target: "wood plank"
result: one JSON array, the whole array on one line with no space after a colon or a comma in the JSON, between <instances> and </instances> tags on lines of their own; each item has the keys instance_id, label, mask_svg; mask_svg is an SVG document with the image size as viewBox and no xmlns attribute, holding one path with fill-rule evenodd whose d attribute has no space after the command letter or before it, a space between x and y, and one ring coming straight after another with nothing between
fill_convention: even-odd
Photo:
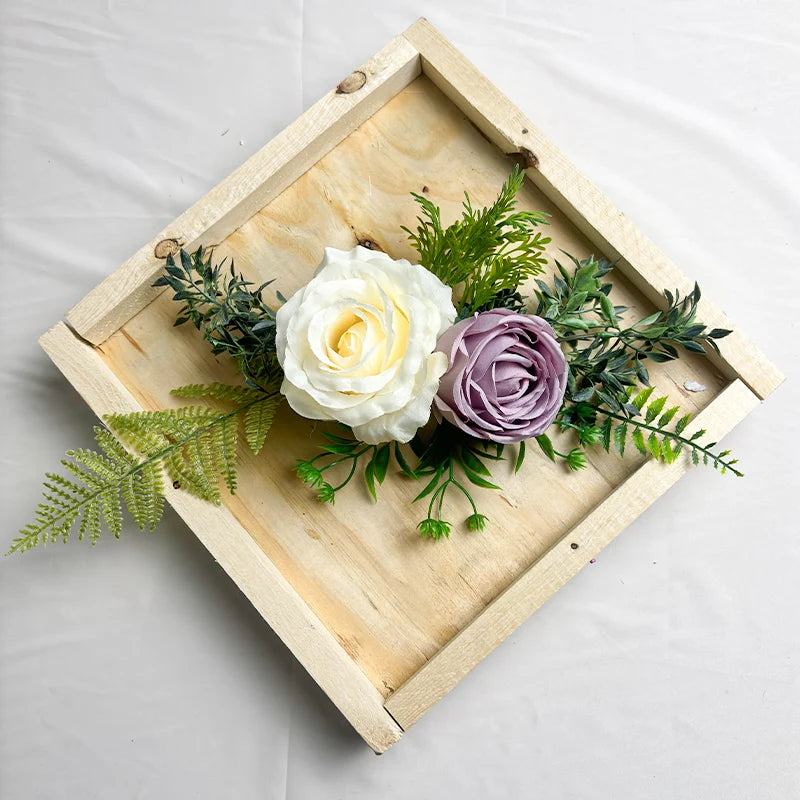
<instances>
[{"instance_id":1,"label":"wood plank","mask_svg":"<svg viewBox=\"0 0 800 800\"><path fill-rule=\"evenodd\" d=\"M382 706L383 698L324 625L319 620L227 508L211 504L168 486L165 491L168 502L175 509L299 661L374 751L383 752L401 736L402 731ZM40 344L56 365L98 416L110 413L125 413L142 410L141 406L106 365L96 350L81 340L63 323L59 323L40 338Z\"/></svg>"},{"instance_id":2,"label":"wood plank","mask_svg":"<svg viewBox=\"0 0 800 800\"><path fill-rule=\"evenodd\" d=\"M102 342L163 291L151 285L161 270L167 253L179 243L191 251L200 246L219 242L280 193L419 74L420 66L418 52L400 35L320 100L195 204L164 229L71 309L66 316L72 327L85 339L95 344Z\"/></svg>"},{"instance_id":3,"label":"wood plank","mask_svg":"<svg viewBox=\"0 0 800 800\"><path fill-rule=\"evenodd\" d=\"M467 59L425 19L420 19L403 34L421 54L423 73L435 83L489 139L505 152L519 153L527 174L595 246L610 260L619 259L619 268L658 307L664 307L663 288L679 289L682 294L689 293L694 285L595 185L591 183L535 125ZM763 400L785 379L780 372L749 339L745 337L723 313L704 297L699 306L698 317L712 327L732 329L734 333L719 342L723 358L711 357L729 377L738 376Z\"/></svg>"},{"instance_id":4,"label":"wood plank","mask_svg":"<svg viewBox=\"0 0 800 800\"><path fill-rule=\"evenodd\" d=\"M386 708L406 731L429 709L536 610L554 594L620 532L692 467L688 456L684 455L679 462L666 466L650 459L549 550L386 701ZM686 428L689 434L702 427L714 438L721 438L759 404L759 398L737 378L705 409Z\"/></svg>"}]
</instances>

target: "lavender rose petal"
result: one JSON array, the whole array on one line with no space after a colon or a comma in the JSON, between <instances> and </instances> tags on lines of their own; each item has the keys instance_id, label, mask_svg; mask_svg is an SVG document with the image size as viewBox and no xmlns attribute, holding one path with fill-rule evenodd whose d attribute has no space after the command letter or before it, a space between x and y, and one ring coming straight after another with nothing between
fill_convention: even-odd
<instances>
[{"instance_id":1,"label":"lavender rose petal","mask_svg":"<svg viewBox=\"0 0 800 800\"><path fill-rule=\"evenodd\" d=\"M551 425L562 404L567 382L567 363L552 329L546 321L536 316L519 314L506 309L493 309L463 320L446 330L438 340L437 349L449 357L450 367L440 380L438 392L434 399L434 411L438 419L444 419L472 436L501 443L516 442L540 435Z\"/></svg>"}]
</instances>

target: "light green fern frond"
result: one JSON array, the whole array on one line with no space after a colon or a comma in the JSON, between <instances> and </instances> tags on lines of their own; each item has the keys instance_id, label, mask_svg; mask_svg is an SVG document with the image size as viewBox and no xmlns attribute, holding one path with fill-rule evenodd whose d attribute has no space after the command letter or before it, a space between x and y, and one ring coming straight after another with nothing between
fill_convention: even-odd
<instances>
[{"instance_id":1,"label":"light green fern frond","mask_svg":"<svg viewBox=\"0 0 800 800\"><path fill-rule=\"evenodd\" d=\"M596 410L607 418L597 429L597 439L608 452L612 444L620 455L624 454L627 441L631 442L641 454L669 464L675 462L682 451L688 453L694 466L700 464L709 465L723 474L729 472L739 477L744 474L735 466L739 461L731 456L731 450L715 451L716 441L704 442L707 430L700 429L687 436L685 430L691 419L691 414L683 414L673 426L672 421L680 412L678 405L665 408L668 398L662 395L650 401L655 387L649 387L637 393L631 389L629 393L629 402L624 404L620 413L601 407Z\"/></svg>"},{"instance_id":2,"label":"light green fern frond","mask_svg":"<svg viewBox=\"0 0 800 800\"><path fill-rule=\"evenodd\" d=\"M266 439L282 397L277 391L266 400L261 390L244 386L237 386L217 382L210 384L191 384L171 390L173 395L184 398L204 398L243 404L258 400L249 407L245 413L243 423L245 438L249 447L255 454L259 453Z\"/></svg>"},{"instance_id":3,"label":"light green fern frond","mask_svg":"<svg viewBox=\"0 0 800 800\"><path fill-rule=\"evenodd\" d=\"M47 473L41 502L38 506L34 521L21 530L8 553L21 552L62 538L65 542L74 527L78 526L79 540L87 535L94 545L105 527L118 537L122 531L123 503L140 529L153 529L162 516L164 501L164 479L200 498L218 504L221 499L219 484L221 478L230 492L236 492L238 420L242 421L246 442L256 452L261 449L281 396L243 387L214 384L209 386L182 387L175 392L180 396L210 398L234 402L236 409L227 412L201 406L188 406L177 409L116 414L105 416L106 428L95 427L96 450L84 449L69 451L61 463L69 476Z\"/></svg>"},{"instance_id":4,"label":"light green fern frond","mask_svg":"<svg viewBox=\"0 0 800 800\"><path fill-rule=\"evenodd\" d=\"M191 399L208 398L224 401L231 401L239 403L244 403L261 398L264 394L261 390L242 385L234 385L217 382L209 384L189 384L171 390L171 394L178 397Z\"/></svg>"}]
</instances>

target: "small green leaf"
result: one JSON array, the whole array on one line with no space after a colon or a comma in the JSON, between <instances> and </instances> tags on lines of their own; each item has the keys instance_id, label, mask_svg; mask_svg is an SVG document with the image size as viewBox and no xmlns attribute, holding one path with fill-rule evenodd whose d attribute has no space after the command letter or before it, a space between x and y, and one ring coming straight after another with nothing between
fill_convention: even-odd
<instances>
[{"instance_id":1,"label":"small green leaf","mask_svg":"<svg viewBox=\"0 0 800 800\"><path fill-rule=\"evenodd\" d=\"M602 435L602 445L605 451L609 452L611 443L612 429L612 421L611 417L607 417L601 427Z\"/></svg>"},{"instance_id":2,"label":"small green leaf","mask_svg":"<svg viewBox=\"0 0 800 800\"><path fill-rule=\"evenodd\" d=\"M411 502L416 502L421 499L422 499L434 491L439 482L443 468L441 465L434 473L432 478L419 494Z\"/></svg>"},{"instance_id":3,"label":"small green leaf","mask_svg":"<svg viewBox=\"0 0 800 800\"><path fill-rule=\"evenodd\" d=\"M536 437L535 437L538 445L547 458L554 462L556 459L553 444L547 434L542 434Z\"/></svg>"},{"instance_id":4,"label":"small green leaf","mask_svg":"<svg viewBox=\"0 0 800 800\"><path fill-rule=\"evenodd\" d=\"M490 471L477 456L474 452L466 448L461 449L460 457L462 465L478 474L491 477Z\"/></svg>"},{"instance_id":5,"label":"small green leaf","mask_svg":"<svg viewBox=\"0 0 800 800\"><path fill-rule=\"evenodd\" d=\"M634 326L637 329L641 329L651 325L660 319L662 312L658 311L638 321Z\"/></svg>"},{"instance_id":6,"label":"small green leaf","mask_svg":"<svg viewBox=\"0 0 800 800\"><path fill-rule=\"evenodd\" d=\"M645 418L645 422L648 424L654 420L662 410L666 402L667 398L666 395L658 398L648 405Z\"/></svg>"},{"instance_id":7,"label":"small green leaf","mask_svg":"<svg viewBox=\"0 0 800 800\"><path fill-rule=\"evenodd\" d=\"M394 444L394 455L402 474L412 478L417 478L417 476L411 468L403 455L401 447L399 442L395 441Z\"/></svg>"},{"instance_id":8,"label":"small green leaf","mask_svg":"<svg viewBox=\"0 0 800 800\"><path fill-rule=\"evenodd\" d=\"M642 455L648 455L648 451L646 447L642 430L640 427L635 427L631 435L631 440Z\"/></svg>"},{"instance_id":9,"label":"small green leaf","mask_svg":"<svg viewBox=\"0 0 800 800\"><path fill-rule=\"evenodd\" d=\"M661 460L661 446L657 435L653 432L651 432L647 440L647 448L656 460Z\"/></svg>"},{"instance_id":10,"label":"small green leaf","mask_svg":"<svg viewBox=\"0 0 800 800\"><path fill-rule=\"evenodd\" d=\"M324 444L320 445L320 450L327 453L334 454L349 454L355 450L359 446L359 442L352 442L348 444Z\"/></svg>"},{"instance_id":11,"label":"small green leaf","mask_svg":"<svg viewBox=\"0 0 800 800\"><path fill-rule=\"evenodd\" d=\"M370 494L375 502L377 500L377 496L375 484L375 478L373 461L369 461L366 466L364 472L365 483Z\"/></svg>"},{"instance_id":12,"label":"small green leaf","mask_svg":"<svg viewBox=\"0 0 800 800\"><path fill-rule=\"evenodd\" d=\"M373 457L374 471L374 475L380 485L382 484L386 476L388 466L391 452L389 443L385 443L378 447Z\"/></svg>"},{"instance_id":13,"label":"small green leaf","mask_svg":"<svg viewBox=\"0 0 800 800\"><path fill-rule=\"evenodd\" d=\"M632 399L633 404L640 412L654 391L654 387L649 387L636 394Z\"/></svg>"},{"instance_id":14,"label":"small green leaf","mask_svg":"<svg viewBox=\"0 0 800 800\"><path fill-rule=\"evenodd\" d=\"M623 422L614 429L613 437L615 446L620 456L624 456L625 447L627 436L627 423Z\"/></svg>"},{"instance_id":15,"label":"small green leaf","mask_svg":"<svg viewBox=\"0 0 800 800\"><path fill-rule=\"evenodd\" d=\"M517 456L514 467L514 471L515 473L519 472L523 464L525 458L526 448L526 444L524 440L519 442Z\"/></svg>"},{"instance_id":16,"label":"small green leaf","mask_svg":"<svg viewBox=\"0 0 800 800\"><path fill-rule=\"evenodd\" d=\"M615 307L612 301L605 294L599 293L597 296L600 301L603 314L608 323L614 327L617 323L617 319L615 311Z\"/></svg>"},{"instance_id":17,"label":"small green leaf","mask_svg":"<svg viewBox=\"0 0 800 800\"><path fill-rule=\"evenodd\" d=\"M583 388L574 394L573 394L571 399L575 402L583 402L588 401L594 396L595 390L593 386L588 386Z\"/></svg>"},{"instance_id":18,"label":"small green leaf","mask_svg":"<svg viewBox=\"0 0 800 800\"><path fill-rule=\"evenodd\" d=\"M468 469L462 462L461 466L464 473L470 482L482 488L493 489L499 490L501 488Z\"/></svg>"},{"instance_id":19,"label":"small green leaf","mask_svg":"<svg viewBox=\"0 0 800 800\"><path fill-rule=\"evenodd\" d=\"M663 428L668 425L680 409L678 406L673 406L665 411L659 420L657 424L659 428Z\"/></svg>"}]
</instances>

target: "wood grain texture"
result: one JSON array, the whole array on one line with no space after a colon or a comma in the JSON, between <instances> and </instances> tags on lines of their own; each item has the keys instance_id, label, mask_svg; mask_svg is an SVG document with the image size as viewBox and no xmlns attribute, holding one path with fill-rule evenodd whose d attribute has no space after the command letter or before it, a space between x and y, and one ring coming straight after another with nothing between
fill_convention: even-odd
<instances>
[{"instance_id":1,"label":"wood grain texture","mask_svg":"<svg viewBox=\"0 0 800 800\"><path fill-rule=\"evenodd\" d=\"M420 19L405 32L405 37L420 52L424 74L502 151L519 153L527 174L602 254L611 260L619 260L618 266L656 307L664 307L663 289L679 289L683 295L690 291L695 283L685 275L592 183L562 153L518 108L425 19ZM704 296L700 302L698 316L711 327L732 329L734 333L719 342L723 357L711 359L730 377L739 376L762 400L785 379L781 373L745 335Z\"/></svg>"},{"instance_id":2,"label":"wood grain texture","mask_svg":"<svg viewBox=\"0 0 800 800\"><path fill-rule=\"evenodd\" d=\"M103 341L164 290L151 287L163 266L161 258L181 244L191 251L199 246L219 242L292 183L313 164L420 73L419 57L415 49L402 36L396 38L357 71L365 79L356 86L349 77L340 86L349 80L350 91L332 90L189 209L164 229L71 309L66 318L82 337L97 345Z\"/></svg>"},{"instance_id":3,"label":"wood grain texture","mask_svg":"<svg viewBox=\"0 0 800 800\"><path fill-rule=\"evenodd\" d=\"M637 467L641 459L633 452L624 460L601 453L594 456L591 468L573 476L533 451L527 467L516 477L508 464L496 473L504 491L477 490L476 497L491 522L486 534L470 534L462 524L469 511L457 498L445 510L455 525L451 539L437 544L421 541L415 528L425 511L410 502L420 487L393 475L380 490L380 503L372 505L361 482L354 482L333 507L320 505L291 472L295 458L312 454L320 438L315 425L284 410L258 459L244 453L239 490L224 503L385 697L407 680ZM277 276L276 286L287 296L308 281L327 244L347 249L364 240L396 257L414 257L400 225L413 226L417 211L409 191L422 191L442 207L446 220L457 216L465 189L477 204L490 203L513 165L426 77L418 78L220 245L216 255L234 257L237 269L258 283ZM103 359L146 409L176 405L168 390L182 383L237 379L229 360L213 357L192 327L171 328L177 306L164 293L100 346ZM691 357L653 369L657 384L688 411L700 410L728 382L701 357ZM535 185L527 182L519 196L521 207L551 212L551 258L561 247L583 257L592 247ZM632 307L632 315L649 315L653 306L621 275L614 286L615 301ZM707 385L707 392L692 395L682 387L689 378Z\"/></svg>"},{"instance_id":4,"label":"wood grain texture","mask_svg":"<svg viewBox=\"0 0 800 800\"><path fill-rule=\"evenodd\" d=\"M342 646L314 614L228 509L224 506L215 506L169 486L166 490L166 498L268 623L372 749L382 753L401 736L402 731L383 708L383 698L353 662ZM40 338L40 345L97 415L140 411L142 407L102 360L97 350L81 340L63 323L59 323Z\"/></svg>"},{"instance_id":5,"label":"wood grain texture","mask_svg":"<svg viewBox=\"0 0 800 800\"><path fill-rule=\"evenodd\" d=\"M606 546L617 535L692 467L689 457L685 455L669 468L650 459L641 466L537 561L387 700L386 707L405 730L410 727L484 658ZM706 428L713 439L720 439L759 404L759 398L737 378L686 427L689 435L701 427Z\"/></svg>"}]
</instances>

